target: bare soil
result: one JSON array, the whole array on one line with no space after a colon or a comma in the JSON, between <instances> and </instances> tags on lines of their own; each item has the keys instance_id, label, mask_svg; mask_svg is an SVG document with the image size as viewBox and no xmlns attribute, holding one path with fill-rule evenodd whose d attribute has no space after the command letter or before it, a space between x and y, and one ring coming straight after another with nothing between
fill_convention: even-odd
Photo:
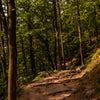
<instances>
[{"instance_id":1,"label":"bare soil","mask_svg":"<svg viewBox=\"0 0 100 100\"><path fill-rule=\"evenodd\" d=\"M67 71L62 71L58 73L52 75L48 77L43 79L30 84L26 86L22 89L20 93L21 95L18 100L100 100L100 99L97 98L93 96L90 96L95 93L94 89L92 89L90 85L85 87L85 89L80 85L82 84L81 81L82 76L86 73L81 73L77 72L74 70L65 70ZM89 89L89 90L86 89L90 88Z\"/></svg>"}]
</instances>

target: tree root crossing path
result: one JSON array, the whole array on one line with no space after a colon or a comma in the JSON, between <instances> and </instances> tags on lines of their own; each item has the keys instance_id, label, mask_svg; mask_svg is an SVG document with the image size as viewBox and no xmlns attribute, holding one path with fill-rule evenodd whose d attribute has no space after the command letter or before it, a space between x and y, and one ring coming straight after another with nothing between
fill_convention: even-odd
<instances>
[{"instance_id":1,"label":"tree root crossing path","mask_svg":"<svg viewBox=\"0 0 100 100\"><path fill-rule=\"evenodd\" d=\"M81 77L84 75L81 73L79 73L74 70L65 70L67 71L62 71L55 74L53 74L48 77L43 79L30 84L26 86L22 89L20 93L21 95L18 100L84 100L79 98L82 98L79 96L81 96L79 92L77 92L81 89L79 89L81 80ZM78 93L77 94L77 95L74 94Z\"/></svg>"}]
</instances>

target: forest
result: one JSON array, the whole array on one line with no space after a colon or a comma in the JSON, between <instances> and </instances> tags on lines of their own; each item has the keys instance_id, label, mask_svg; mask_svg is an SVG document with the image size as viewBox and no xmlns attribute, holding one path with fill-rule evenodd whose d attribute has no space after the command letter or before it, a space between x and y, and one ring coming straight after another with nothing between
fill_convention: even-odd
<instances>
[{"instance_id":1,"label":"forest","mask_svg":"<svg viewBox=\"0 0 100 100\"><path fill-rule=\"evenodd\" d=\"M100 41L100 0L0 0L0 100L100 100ZM72 86L72 90L66 89ZM28 85L31 87L28 90ZM24 91L28 91L27 93ZM89 87L86 86L91 86Z\"/></svg>"}]
</instances>

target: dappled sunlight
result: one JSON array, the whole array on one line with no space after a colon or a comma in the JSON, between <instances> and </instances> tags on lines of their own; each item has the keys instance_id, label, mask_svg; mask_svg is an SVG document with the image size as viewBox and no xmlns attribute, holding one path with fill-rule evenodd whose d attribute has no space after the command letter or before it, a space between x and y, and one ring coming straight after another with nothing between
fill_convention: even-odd
<instances>
[{"instance_id":1,"label":"dappled sunlight","mask_svg":"<svg viewBox=\"0 0 100 100\"><path fill-rule=\"evenodd\" d=\"M27 98L30 98L27 100L40 100L44 99L45 100L63 100L61 99L66 98L68 97L76 91L77 91L77 88L78 90L80 80L76 79L77 78L72 79L72 77L76 76L74 75L78 75L81 74L76 72L72 73L70 72L72 71L69 71L65 70L67 71L62 71L56 74L53 74L53 75L43 79L30 84L24 87L21 92L22 95L21 96L18 100L23 100Z\"/></svg>"}]
</instances>

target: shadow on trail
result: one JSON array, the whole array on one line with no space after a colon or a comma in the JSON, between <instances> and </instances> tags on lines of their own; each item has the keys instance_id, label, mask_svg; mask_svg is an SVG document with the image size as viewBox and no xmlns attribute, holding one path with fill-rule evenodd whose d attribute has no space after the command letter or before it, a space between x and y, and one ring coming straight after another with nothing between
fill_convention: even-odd
<instances>
[{"instance_id":1,"label":"shadow on trail","mask_svg":"<svg viewBox=\"0 0 100 100\"><path fill-rule=\"evenodd\" d=\"M73 97L72 95L76 93L74 92L77 92L79 88L80 84L80 80L81 81L79 77L80 77L80 73L73 72L69 74L69 71L63 71L56 74L53 74L53 75L43 79L35 82L26 86L22 89L20 98L18 100L77 100L79 99L72 98L70 99L71 95ZM76 76L77 74L77 78Z\"/></svg>"}]
</instances>

